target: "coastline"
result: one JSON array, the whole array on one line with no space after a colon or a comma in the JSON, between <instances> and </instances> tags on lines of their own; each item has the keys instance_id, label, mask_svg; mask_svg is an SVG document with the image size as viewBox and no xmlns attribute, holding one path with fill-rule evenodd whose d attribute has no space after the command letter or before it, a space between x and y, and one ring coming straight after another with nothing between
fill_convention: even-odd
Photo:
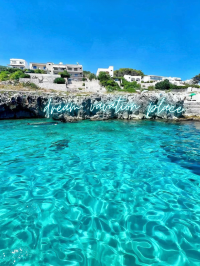
<instances>
[{"instance_id":1,"label":"coastline","mask_svg":"<svg viewBox=\"0 0 200 266\"><path fill-rule=\"evenodd\" d=\"M53 109L53 113L49 113L51 118L65 122L76 122L76 121L88 119L92 121L113 119L138 120L147 119L173 121L200 121L200 102L196 101L188 101L183 93L177 92L177 93L158 91L160 92L149 92L130 94L132 93L91 94L81 95L61 93L55 93L36 91L10 91L1 91L0 98L0 120L9 119L32 118L43 118L48 117L46 110L50 99ZM66 110L61 111L61 107L65 106L69 106L71 104L77 107L73 109L71 107ZM113 103L120 100L121 107L117 109L116 108ZM112 108L105 110L101 107L105 105L112 106ZM128 104L131 108L124 108L125 104ZM100 106L99 109L92 108L92 106ZM59 106L60 108L56 110Z\"/></svg>"}]
</instances>

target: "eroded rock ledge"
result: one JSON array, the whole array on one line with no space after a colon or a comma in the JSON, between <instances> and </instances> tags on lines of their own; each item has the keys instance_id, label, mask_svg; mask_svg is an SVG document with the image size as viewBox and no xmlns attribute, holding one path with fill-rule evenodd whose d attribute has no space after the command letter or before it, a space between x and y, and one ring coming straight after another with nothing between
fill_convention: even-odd
<instances>
[{"instance_id":1,"label":"eroded rock ledge","mask_svg":"<svg viewBox=\"0 0 200 266\"><path fill-rule=\"evenodd\" d=\"M191 119L200 120L200 102L190 102L185 100L184 94L179 93L175 94L162 92L162 93L151 92L140 94L122 94L124 95L115 94L82 96L61 96L54 94L48 94L46 93L39 95L39 93L29 92L13 92L5 92L0 94L0 119L38 118L42 118L47 117L47 113L44 110L48 103L51 98L51 106L62 106L71 103L81 108L78 110L59 112L55 111L49 116L56 120L60 120L64 122L74 122L85 119L96 120L119 119L155 119L178 120L186 120ZM95 105L101 102L104 104L109 105L119 99L121 96L124 104L135 103L139 108L137 109L120 111L116 113L114 109L109 109L105 111L95 109L91 112L91 105ZM165 110L160 113L156 110L148 115L147 114L149 104L158 106L164 97L163 104L174 106L176 110L179 107L186 109L182 113L175 112L170 112Z\"/></svg>"}]
</instances>

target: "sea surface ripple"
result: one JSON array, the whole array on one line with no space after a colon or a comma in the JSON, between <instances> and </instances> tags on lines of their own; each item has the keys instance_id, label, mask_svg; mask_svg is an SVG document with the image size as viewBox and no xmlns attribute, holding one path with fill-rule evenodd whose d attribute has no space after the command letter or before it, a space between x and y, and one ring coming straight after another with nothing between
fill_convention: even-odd
<instances>
[{"instance_id":1,"label":"sea surface ripple","mask_svg":"<svg viewBox=\"0 0 200 266\"><path fill-rule=\"evenodd\" d=\"M0 266L132 266L137 265L174 266L200 266L200 123L196 122L178 123L168 123L153 121L85 121L77 123L46 123L46 119L34 119L30 120L12 120L0 122Z\"/></svg>"}]
</instances>

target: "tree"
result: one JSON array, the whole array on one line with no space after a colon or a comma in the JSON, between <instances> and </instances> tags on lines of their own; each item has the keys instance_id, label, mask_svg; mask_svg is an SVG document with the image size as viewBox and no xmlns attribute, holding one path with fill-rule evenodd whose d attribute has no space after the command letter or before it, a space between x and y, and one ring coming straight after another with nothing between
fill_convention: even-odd
<instances>
[{"instance_id":1,"label":"tree","mask_svg":"<svg viewBox=\"0 0 200 266\"><path fill-rule=\"evenodd\" d=\"M116 90L120 90L120 88L118 84L112 79L108 73L104 72L100 72L98 78L100 81L101 85L105 87L109 93L110 92Z\"/></svg>"},{"instance_id":2,"label":"tree","mask_svg":"<svg viewBox=\"0 0 200 266\"><path fill-rule=\"evenodd\" d=\"M64 71L59 73L60 74L62 78L70 78L70 74L65 70Z\"/></svg>"},{"instance_id":3,"label":"tree","mask_svg":"<svg viewBox=\"0 0 200 266\"><path fill-rule=\"evenodd\" d=\"M84 75L82 76L87 77L91 74L93 74L89 71L85 71L84 69L83 74Z\"/></svg>"},{"instance_id":4,"label":"tree","mask_svg":"<svg viewBox=\"0 0 200 266\"><path fill-rule=\"evenodd\" d=\"M114 71L114 76L117 77L123 77L125 75L138 76L142 76L143 78L144 74L141 70L137 70L130 68L121 68L118 70Z\"/></svg>"},{"instance_id":5,"label":"tree","mask_svg":"<svg viewBox=\"0 0 200 266\"><path fill-rule=\"evenodd\" d=\"M156 83L155 88L155 89L160 90L169 90L170 89L172 84L170 83L168 79L164 79L166 80Z\"/></svg>"},{"instance_id":6,"label":"tree","mask_svg":"<svg viewBox=\"0 0 200 266\"><path fill-rule=\"evenodd\" d=\"M107 81L111 79L110 75L108 73L104 72L100 72L98 78L99 81L100 79L100 82L105 81Z\"/></svg>"},{"instance_id":7,"label":"tree","mask_svg":"<svg viewBox=\"0 0 200 266\"><path fill-rule=\"evenodd\" d=\"M197 75L191 79L194 81L191 83L196 84L198 84L200 81L200 74Z\"/></svg>"},{"instance_id":8,"label":"tree","mask_svg":"<svg viewBox=\"0 0 200 266\"><path fill-rule=\"evenodd\" d=\"M129 82L123 78L122 79L122 86L124 87L123 91L130 92L137 92L135 91L141 88L141 85L136 82L137 81Z\"/></svg>"},{"instance_id":9,"label":"tree","mask_svg":"<svg viewBox=\"0 0 200 266\"><path fill-rule=\"evenodd\" d=\"M88 77L91 82L92 79L96 79L96 75L92 73L90 73Z\"/></svg>"}]
</instances>

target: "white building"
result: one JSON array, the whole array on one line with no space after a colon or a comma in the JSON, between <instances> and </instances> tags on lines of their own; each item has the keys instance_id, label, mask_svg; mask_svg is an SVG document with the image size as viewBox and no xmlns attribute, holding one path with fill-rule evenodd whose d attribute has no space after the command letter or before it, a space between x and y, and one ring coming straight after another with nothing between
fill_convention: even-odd
<instances>
[{"instance_id":1,"label":"white building","mask_svg":"<svg viewBox=\"0 0 200 266\"><path fill-rule=\"evenodd\" d=\"M149 82L154 81L152 82L162 81L163 79L163 77L162 76L152 75L146 75L148 76L144 76L142 80L142 81L147 82Z\"/></svg>"},{"instance_id":2,"label":"white building","mask_svg":"<svg viewBox=\"0 0 200 266\"><path fill-rule=\"evenodd\" d=\"M169 79L169 82L175 85L179 86L184 85L184 82L180 79L182 78L172 77L163 77L163 80L167 79L168 81Z\"/></svg>"},{"instance_id":3,"label":"white building","mask_svg":"<svg viewBox=\"0 0 200 266\"><path fill-rule=\"evenodd\" d=\"M108 73L112 78L114 74L114 67L113 66L109 66L109 68L105 69L107 68L98 68L96 75L96 76L100 76L99 75L100 72L104 72Z\"/></svg>"},{"instance_id":4,"label":"white building","mask_svg":"<svg viewBox=\"0 0 200 266\"><path fill-rule=\"evenodd\" d=\"M189 84L192 85L194 81L192 80L194 79L189 79L184 81L185 84Z\"/></svg>"},{"instance_id":5,"label":"white building","mask_svg":"<svg viewBox=\"0 0 200 266\"><path fill-rule=\"evenodd\" d=\"M54 75L64 71L66 71L70 74L70 78L69 81L72 80L82 81L83 77L83 66L78 64L63 64L61 61L59 64L55 64L51 62L47 62L49 63L30 63L30 69L37 70L35 69L39 69L47 71L47 74L51 74Z\"/></svg>"},{"instance_id":6,"label":"white building","mask_svg":"<svg viewBox=\"0 0 200 266\"><path fill-rule=\"evenodd\" d=\"M10 59L10 63L11 64L7 65L13 68L26 69L30 68L29 67L29 66L26 60L22 59L12 59L14 58Z\"/></svg>"},{"instance_id":7,"label":"white building","mask_svg":"<svg viewBox=\"0 0 200 266\"><path fill-rule=\"evenodd\" d=\"M146 75L148 76L144 76L142 80L142 81L147 82L160 82L166 80L166 79L170 81L169 82L175 85L179 85L177 86L183 85L184 82L180 79L182 78L174 77L166 77L154 75Z\"/></svg>"},{"instance_id":8,"label":"white building","mask_svg":"<svg viewBox=\"0 0 200 266\"><path fill-rule=\"evenodd\" d=\"M37 69L42 70L46 70L46 63L35 63L31 62L30 65L30 69L37 70Z\"/></svg>"},{"instance_id":9,"label":"white building","mask_svg":"<svg viewBox=\"0 0 200 266\"><path fill-rule=\"evenodd\" d=\"M142 77L140 76L134 76L128 75L124 75L124 77L127 81L131 82L135 81L139 83L141 83L141 81Z\"/></svg>"}]
</instances>

